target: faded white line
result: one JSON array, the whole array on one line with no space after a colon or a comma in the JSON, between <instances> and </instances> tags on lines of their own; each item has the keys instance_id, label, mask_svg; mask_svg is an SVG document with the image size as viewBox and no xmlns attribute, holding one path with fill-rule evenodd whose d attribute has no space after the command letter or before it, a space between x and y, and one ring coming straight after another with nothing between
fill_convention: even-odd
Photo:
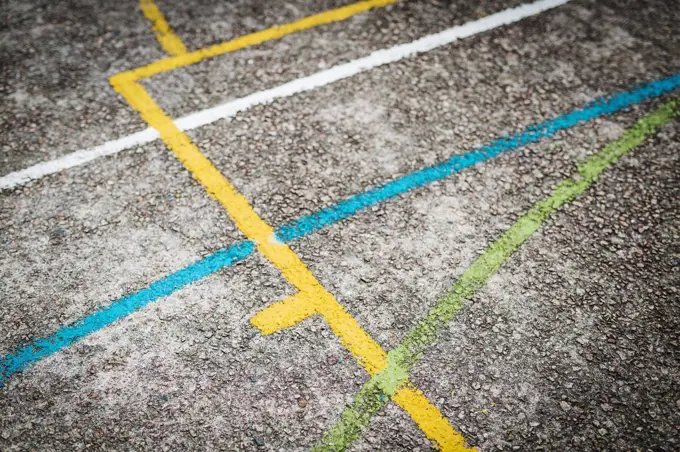
<instances>
[{"instance_id":1,"label":"faded white line","mask_svg":"<svg viewBox=\"0 0 680 452\"><path fill-rule=\"evenodd\" d=\"M176 125L183 131L194 129L233 116L254 106L270 103L277 99L288 97L324 86L374 68L443 46L468 37L519 21L547 10L566 4L570 0L540 0L533 3L505 10L480 19L427 36L408 43L373 52L369 55L296 80L194 113L175 120ZM121 151L151 142L159 138L159 134L151 128L108 142L96 147L77 151L54 160L37 164L26 169L8 174L0 178L0 189L9 189L57 172L86 163L100 157L115 154Z\"/></svg>"}]
</instances>

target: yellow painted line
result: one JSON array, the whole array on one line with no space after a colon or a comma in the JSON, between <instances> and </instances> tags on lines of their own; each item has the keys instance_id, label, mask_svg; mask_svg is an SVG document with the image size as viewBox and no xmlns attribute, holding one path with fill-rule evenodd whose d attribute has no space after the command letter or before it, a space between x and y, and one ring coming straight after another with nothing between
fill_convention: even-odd
<instances>
[{"instance_id":1,"label":"yellow painted line","mask_svg":"<svg viewBox=\"0 0 680 452\"><path fill-rule=\"evenodd\" d=\"M352 353L372 377L387 367L387 354L361 327L357 322L318 281L296 253L287 245L276 240L274 231L255 211L245 197L241 195L189 138L155 102L142 85L136 82L114 83L114 89L121 94L149 125L157 130L165 144L171 149L178 159L205 188L210 195L221 203L239 229L256 244L259 250L299 292L295 295L273 305L257 314L251 322L260 328L266 335L297 323L316 313L323 317L344 346ZM446 444L440 439L447 435L455 440L459 436L422 392L408 386L400 394L397 403L408 412L428 436L439 444Z\"/></svg>"},{"instance_id":2,"label":"yellow painted line","mask_svg":"<svg viewBox=\"0 0 680 452\"><path fill-rule=\"evenodd\" d=\"M141 0L140 4L147 18L154 23L154 29L170 33L156 33L167 52L176 55L138 69L118 74L111 78L111 84L141 116L150 126L158 130L162 140L212 197L221 203L237 226L257 246L259 250L299 292L257 313L250 321L266 335L294 325L315 314L321 315L344 345L372 377L387 367L387 354L321 284L289 246L276 240L274 231L254 210L247 201L200 151L187 135L183 133L156 103L146 90L137 80L173 69L189 65L210 57L238 50L320 25L339 21L370 9L394 3L399 0L368 0L311 16L289 24L274 27L207 48L188 53L179 39L173 42L171 37L176 37L152 0ZM408 412L429 438L441 445L457 441L460 436L423 393L409 383L395 394L395 402Z\"/></svg>"},{"instance_id":3,"label":"yellow painted line","mask_svg":"<svg viewBox=\"0 0 680 452\"><path fill-rule=\"evenodd\" d=\"M158 41L166 53L174 56L186 54L187 50L183 42L175 33L166 20L164 16L157 6L154 0L140 0L140 8L147 19L151 22L153 31Z\"/></svg>"},{"instance_id":4,"label":"yellow painted line","mask_svg":"<svg viewBox=\"0 0 680 452\"><path fill-rule=\"evenodd\" d=\"M259 312L251 319L251 323L266 335L294 325L311 316L317 314L322 316L347 349L353 354L372 377L387 366L387 356L383 349L364 331L358 323L316 279L310 271L293 251L287 245L279 244L287 249L284 253L294 256L297 261L294 266L280 267L281 257L269 252L263 254L276 266L280 269L288 281L300 291L296 294L272 305ZM313 279L310 284L304 284L303 279Z\"/></svg>"},{"instance_id":5,"label":"yellow painted line","mask_svg":"<svg viewBox=\"0 0 680 452\"><path fill-rule=\"evenodd\" d=\"M259 312L251 319L251 323L255 326L265 335L271 334L284 328L288 328L313 315L317 312L314 299L310 299L307 293L298 292L298 293L270 306L266 309Z\"/></svg>"},{"instance_id":6,"label":"yellow painted line","mask_svg":"<svg viewBox=\"0 0 680 452\"><path fill-rule=\"evenodd\" d=\"M310 315L318 313L324 316L333 330L347 347L373 375L387 366L386 354L318 281L289 246L275 240L273 229L261 219L248 202L201 152L185 133L178 129L174 123L154 101L142 85L136 82L115 86L115 88L142 117L149 125L159 131L161 138L193 176L199 182L205 187L210 195L221 203L237 226L250 239L256 244L260 252L281 271L283 275L302 295L277 304L278 313L282 315L293 315L296 321L284 320L284 324L293 324L300 320L300 311ZM270 328L271 333L277 329Z\"/></svg>"},{"instance_id":7,"label":"yellow painted line","mask_svg":"<svg viewBox=\"0 0 680 452\"><path fill-rule=\"evenodd\" d=\"M393 395L392 400L408 413L429 439L437 444L440 450L444 452L468 452L475 449L467 446L465 440L460 433L454 430L448 421L420 390L416 388L409 382L408 382Z\"/></svg>"},{"instance_id":8,"label":"yellow painted line","mask_svg":"<svg viewBox=\"0 0 680 452\"><path fill-rule=\"evenodd\" d=\"M205 59L232 52L269 41L279 39L290 34L320 26L344 20L355 15L372 9L386 6L395 3L401 0L365 0L310 16L289 23L276 26L246 35L221 43L194 51L180 54L157 61L133 70L123 72L117 75L116 83L136 81L145 78L167 71L197 63Z\"/></svg>"}]
</instances>

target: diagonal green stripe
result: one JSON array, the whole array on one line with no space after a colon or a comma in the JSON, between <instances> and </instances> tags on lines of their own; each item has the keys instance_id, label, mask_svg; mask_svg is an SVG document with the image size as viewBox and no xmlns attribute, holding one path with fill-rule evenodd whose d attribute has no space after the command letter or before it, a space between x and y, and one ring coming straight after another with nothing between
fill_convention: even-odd
<instances>
[{"instance_id":1,"label":"diagonal green stripe","mask_svg":"<svg viewBox=\"0 0 680 452\"><path fill-rule=\"evenodd\" d=\"M563 180L555 187L549 197L538 202L499 238L488 247L483 253L463 274L453 287L408 334L398 347L388 353L388 367L364 384L351 405L345 408L338 421L324 436L313 451L344 451L357 439L374 414L382 408L408 377L408 372L428 346L436 341L437 335L475 293L483 287L489 279L514 252L519 246L538 230L543 223L557 210L584 192L599 176L606 169L613 164L622 156L640 145L648 136L680 114L680 99L673 99L642 118L619 138L591 157L578 167L578 177Z\"/></svg>"}]
</instances>

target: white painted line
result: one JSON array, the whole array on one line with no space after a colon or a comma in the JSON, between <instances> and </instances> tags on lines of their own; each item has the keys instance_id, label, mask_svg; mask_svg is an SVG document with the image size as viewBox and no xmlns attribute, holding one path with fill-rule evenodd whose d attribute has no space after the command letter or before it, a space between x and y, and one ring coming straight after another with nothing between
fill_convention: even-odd
<instances>
[{"instance_id":1,"label":"white painted line","mask_svg":"<svg viewBox=\"0 0 680 452\"><path fill-rule=\"evenodd\" d=\"M183 131L194 129L235 115L256 105L266 104L280 98L284 98L330 84L368 70L446 45L458 40L516 22L533 15L565 4L570 0L540 0L533 3L505 10L480 19L433 34L408 43L373 52L369 55L296 80L191 114L175 120L176 125ZM0 178L0 189L8 189L59 171L85 163L100 157L117 153L123 150L151 142L160 137L154 129L147 129L116 140L107 142L94 148L80 150L56 159L38 164L23 170L11 173Z\"/></svg>"},{"instance_id":2,"label":"white painted line","mask_svg":"<svg viewBox=\"0 0 680 452\"><path fill-rule=\"evenodd\" d=\"M123 150L128 149L154 141L159 138L159 134L155 129L148 128L144 130L118 139L106 142L96 147L92 148L79 150L50 161L42 162L22 170L10 173L0 178L0 189L10 189L24 184L32 180L36 180L44 176L56 173L68 168L74 167L104 156L115 154Z\"/></svg>"}]
</instances>

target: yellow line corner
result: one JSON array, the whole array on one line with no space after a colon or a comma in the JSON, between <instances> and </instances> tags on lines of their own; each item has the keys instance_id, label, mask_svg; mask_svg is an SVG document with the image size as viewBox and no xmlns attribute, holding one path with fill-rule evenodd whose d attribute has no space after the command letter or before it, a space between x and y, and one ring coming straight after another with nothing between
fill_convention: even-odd
<instances>
[{"instance_id":1,"label":"yellow line corner","mask_svg":"<svg viewBox=\"0 0 680 452\"><path fill-rule=\"evenodd\" d=\"M193 51L187 52L180 40L173 32L152 0L140 0L140 5L153 5L148 7L151 17L145 11L145 16L155 24L154 19L160 17L159 27L154 26L159 41L163 47L171 56L131 70L120 73L126 80L135 81L175 69L195 64L205 59L232 52L245 48L261 44L268 41L279 39L291 34L323 25L341 21L358 14L372 9L384 7L402 0L365 0L305 17L289 23L279 25L238 37L234 39ZM178 41L184 51L179 53L179 47L167 49L160 36L173 37ZM156 30L169 30L169 33L160 33Z\"/></svg>"},{"instance_id":2,"label":"yellow line corner","mask_svg":"<svg viewBox=\"0 0 680 452\"><path fill-rule=\"evenodd\" d=\"M299 257L289 246L274 239L274 231L255 211L246 198L241 195L189 138L176 126L137 80L165 71L195 63L203 59L254 45L323 24L342 20L369 9L388 5L400 0L366 0L248 35L211 47L188 53L183 43L174 33L153 0L140 0L140 6L146 17L152 22L157 38L165 50L173 56L138 69L117 74L110 79L112 85L141 116L149 125L159 131L161 138L197 181L202 184L210 195L221 203L238 228L257 244L258 249L299 292L283 301L271 305L254 316L251 322L267 334L292 326L312 315L319 314L324 318L336 335L371 376L387 367L387 355L382 348L337 301L334 296L323 287ZM438 443L442 450L460 450L448 447L459 442L460 436L421 391L410 384L395 394L394 401L408 413L430 439Z\"/></svg>"}]
</instances>

